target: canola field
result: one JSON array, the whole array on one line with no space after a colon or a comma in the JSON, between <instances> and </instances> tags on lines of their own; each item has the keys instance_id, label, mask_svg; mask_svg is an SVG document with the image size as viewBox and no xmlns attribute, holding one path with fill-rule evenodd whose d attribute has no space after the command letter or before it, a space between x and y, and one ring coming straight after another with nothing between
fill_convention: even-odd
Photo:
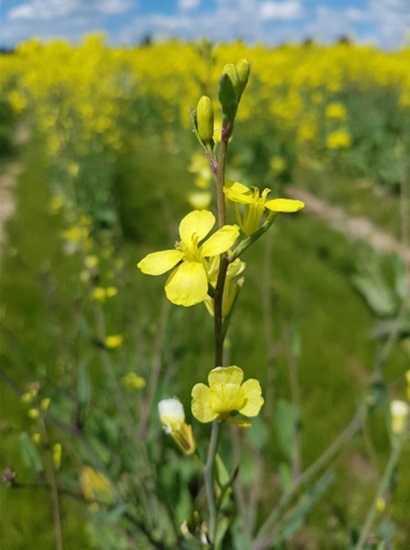
<instances>
[{"instance_id":1,"label":"canola field","mask_svg":"<svg viewBox=\"0 0 410 550\"><path fill-rule=\"evenodd\" d=\"M216 207L212 172L192 132L190 110L204 94L212 98L217 132L222 127L217 86L223 66L246 58L252 65L250 80L242 98L229 151L227 177L258 189L271 188L272 196L297 198L298 188L343 211L346 217L364 217L408 250L410 238L410 48L389 52L345 42L329 46L310 43L269 48L263 45L162 42L126 48L109 46L102 35L91 35L77 45L55 40L45 44L33 39L0 56L0 173L6 178L15 166L12 189L13 212L4 224L0 255L0 369L1 508L0 538L7 548L96 548L100 549L202 548L192 534L203 532L204 495L199 464L185 457L162 430L156 407L161 398L179 396L191 424L190 393L194 384L204 381L213 361L211 316L202 304L186 308L169 304L164 295L164 279L143 277L136 265L148 253L174 246L180 220L191 210ZM407 548L410 544L408 508L410 490L408 426L393 424L392 401L410 402L410 331L409 264L405 255L381 254L364 241L351 240L309 211L279 219L264 243L258 242L244 257L247 268L226 345L227 365L246 364L247 375L259 378L266 404L250 429L225 429L220 444L220 474L229 488L220 513L226 520L223 549L290 548ZM192 422L200 456L209 437L207 426ZM270 511L274 510L270 543L260 543ZM371 521L365 542L359 540L367 520ZM238 487L229 484L239 474Z\"/></svg>"}]
</instances>

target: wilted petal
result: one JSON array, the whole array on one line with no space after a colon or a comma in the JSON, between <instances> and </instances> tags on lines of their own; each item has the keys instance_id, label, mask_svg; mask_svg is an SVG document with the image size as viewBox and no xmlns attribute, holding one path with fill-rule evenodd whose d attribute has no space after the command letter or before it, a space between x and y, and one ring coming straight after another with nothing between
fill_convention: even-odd
<instances>
[{"instance_id":1,"label":"wilted petal","mask_svg":"<svg viewBox=\"0 0 410 550\"><path fill-rule=\"evenodd\" d=\"M264 400L261 394L261 387L259 381L255 379L248 379L241 387L244 392L246 400L246 404L239 412L244 415L250 417L257 416L264 402Z\"/></svg>"},{"instance_id":2,"label":"wilted petal","mask_svg":"<svg viewBox=\"0 0 410 550\"><path fill-rule=\"evenodd\" d=\"M208 283L206 273L202 263L196 262L184 262L174 270L169 277L165 285L165 291L168 299L174 304L188 307L204 301L207 295L208 289Z\"/></svg>"},{"instance_id":3,"label":"wilted petal","mask_svg":"<svg viewBox=\"0 0 410 550\"><path fill-rule=\"evenodd\" d=\"M176 250L167 250L156 252L149 254L138 263L137 266L144 274L155 275L161 275L176 266L177 263L183 258L184 254L182 251Z\"/></svg>"},{"instance_id":4,"label":"wilted petal","mask_svg":"<svg viewBox=\"0 0 410 550\"><path fill-rule=\"evenodd\" d=\"M274 212L293 213L298 211L302 209L305 205L302 201L298 200L280 198L276 198L268 201L265 203L265 207Z\"/></svg>"},{"instance_id":5,"label":"wilted petal","mask_svg":"<svg viewBox=\"0 0 410 550\"><path fill-rule=\"evenodd\" d=\"M204 423L212 421L216 419L218 415L211 407L211 395L210 388L204 384L200 383L194 386L191 393L192 399L192 403L191 407L193 416L199 421Z\"/></svg>"},{"instance_id":6,"label":"wilted petal","mask_svg":"<svg viewBox=\"0 0 410 550\"><path fill-rule=\"evenodd\" d=\"M215 217L210 211L204 210L196 210L186 215L182 220L179 226L179 233L182 241L185 245L190 246L193 234L197 235L199 241L206 237L211 230L215 223Z\"/></svg>"}]
</instances>

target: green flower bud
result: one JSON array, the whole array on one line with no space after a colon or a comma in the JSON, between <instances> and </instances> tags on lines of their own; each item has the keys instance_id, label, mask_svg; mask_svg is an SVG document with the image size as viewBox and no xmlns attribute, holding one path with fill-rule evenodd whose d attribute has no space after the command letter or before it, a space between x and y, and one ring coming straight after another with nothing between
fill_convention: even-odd
<instances>
[{"instance_id":1,"label":"green flower bud","mask_svg":"<svg viewBox=\"0 0 410 550\"><path fill-rule=\"evenodd\" d=\"M223 69L223 74L226 74L231 82L236 95L237 95L238 98L239 77L237 68L234 64L230 63L231 64L226 64Z\"/></svg>"},{"instance_id":2,"label":"green flower bud","mask_svg":"<svg viewBox=\"0 0 410 550\"><path fill-rule=\"evenodd\" d=\"M236 66L238 77L238 85L237 89L239 98L240 98L245 89L248 82L251 68L250 62L245 59L243 59L238 62Z\"/></svg>"},{"instance_id":3,"label":"green flower bud","mask_svg":"<svg viewBox=\"0 0 410 550\"><path fill-rule=\"evenodd\" d=\"M201 140L205 143L209 142L213 138L214 128L214 116L212 103L211 99L207 96L202 96L199 101L197 106L196 113L196 117L198 134Z\"/></svg>"}]
</instances>

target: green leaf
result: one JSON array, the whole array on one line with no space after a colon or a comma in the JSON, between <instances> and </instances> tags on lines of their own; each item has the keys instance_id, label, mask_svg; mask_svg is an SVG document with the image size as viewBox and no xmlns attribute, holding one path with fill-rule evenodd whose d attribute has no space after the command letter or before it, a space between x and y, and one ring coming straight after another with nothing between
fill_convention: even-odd
<instances>
[{"instance_id":1,"label":"green leaf","mask_svg":"<svg viewBox=\"0 0 410 550\"><path fill-rule=\"evenodd\" d=\"M290 468L288 464L287 464L283 462L279 464L279 466L278 470L281 482L284 492L285 492L289 491L293 484L292 479L292 473Z\"/></svg>"},{"instance_id":2,"label":"green leaf","mask_svg":"<svg viewBox=\"0 0 410 550\"><path fill-rule=\"evenodd\" d=\"M280 446L282 450L289 459L292 458L294 450L294 445L296 434L298 428L299 412L298 408L293 404L285 400L281 399L277 401L276 410L276 427Z\"/></svg>"},{"instance_id":3,"label":"green leaf","mask_svg":"<svg viewBox=\"0 0 410 550\"><path fill-rule=\"evenodd\" d=\"M42 472L43 468L41 457L38 451L30 437L26 432L22 432L19 436L19 442L23 460L27 467L36 472Z\"/></svg>"},{"instance_id":4,"label":"green leaf","mask_svg":"<svg viewBox=\"0 0 410 550\"><path fill-rule=\"evenodd\" d=\"M77 391L78 401L80 406L83 410L88 408L90 403L91 393L91 388L88 370L87 366L83 363L80 363L78 367L77 380Z\"/></svg>"},{"instance_id":5,"label":"green leaf","mask_svg":"<svg viewBox=\"0 0 410 550\"><path fill-rule=\"evenodd\" d=\"M372 311L378 315L385 317L389 317L395 315L397 308L397 304L391 291L382 281L370 276L357 274L352 276L352 284L364 298Z\"/></svg>"},{"instance_id":6,"label":"green leaf","mask_svg":"<svg viewBox=\"0 0 410 550\"><path fill-rule=\"evenodd\" d=\"M305 522L307 516L318 501L328 489L335 478L334 472L326 472L313 486L310 490L301 496L297 505L293 509L283 524L280 535L284 539L288 539L302 528Z\"/></svg>"}]
</instances>

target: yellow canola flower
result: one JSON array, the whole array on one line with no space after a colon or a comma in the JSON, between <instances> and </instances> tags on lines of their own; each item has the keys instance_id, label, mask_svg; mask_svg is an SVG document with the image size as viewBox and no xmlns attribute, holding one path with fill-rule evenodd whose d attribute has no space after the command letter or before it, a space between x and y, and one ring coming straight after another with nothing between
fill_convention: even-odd
<instances>
[{"instance_id":1,"label":"yellow canola flower","mask_svg":"<svg viewBox=\"0 0 410 550\"><path fill-rule=\"evenodd\" d=\"M347 117L347 112L346 107L341 103L337 102L333 102L329 104L328 104L325 110L325 114L326 118L336 120L345 120Z\"/></svg>"},{"instance_id":2,"label":"yellow canola flower","mask_svg":"<svg viewBox=\"0 0 410 550\"><path fill-rule=\"evenodd\" d=\"M55 443L52 448L52 461L56 470L59 470L61 466L62 452L62 445L59 443Z\"/></svg>"},{"instance_id":3,"label":"yellow canola flower","mask_svg":"<svg viewBox=\"0 0 410 550\"><path fill-rule=\"evenodd\" d=\"M391 426L393 434L398 435L402 434L407 428L410 416L410 407L405 401L399 400L393 400L390 405L391 422Z\"/></svg>"},{"instance_id":4,"label":"yellow canola flower","mask_svg":"<svg viewBox=\"0 0 410 550\"><path fill-rule=\"evenodd\" d=\"M244 373L238 366L231 366L227 367L218 367L210 371L208 378L209 387L202 383L196 384L192 390L192 412L195 418L199 421L205 423L213 421L228 421L243 427L247 427L251 424L245 421L236 419L232 414L239 413L248 417L253 417L258 415L263 404L264 400L261 394L261 387L259 381L255 379L249 379L243 383Z\"/></svg>"},{"instance_id":5,"label":"yellow canola flower","mask_svg":"<svg viewBox=\"0 0 410 550\"><path fill-rule=\"evenodd\" d=\"M215 224L215 216L208 210L194 210L184 217L179 226L180 241L176 243L175 249L161 251L149 254L139 262L137 266L143 273L156 276L161 275L172 269L165 285L165 291L168 299L174 304L188 307L203 302L206 298L208 291L208 281L209 259L218 256L231 248L239 235L239 227L235 225L226 225L219 229L207 239L206 238Z\"/></svg>"},{"instance_id":6,"label":"yellow canola flower","mask_svg":"<svg viewBox=\"0 0 410 550\"><path fill-rule=\"evenodd\" d=\"M105 344L106 348L110 349L114 349L121 346L123 342L125 336L121 335L108 335L105 340Z\"/></svg>"},{"instance_id":7,"label":"yellow canola flower","mask_svg":"<svg viewBox=\"0 0 410 550\"><path fill-rule=\"evenodd\" d=\"M93 289L91 296L91 298L95 301L102 303L108 298L109 298L113 297L117 295L118 291L116 287L111 286L106 288L101 287L97 287Z\"/></svg>"},{"instance_id":8,"label":"yellow canola flower","mask_svg":"<svg viewBox=\"0 0 410 550\"><path fill-rule=\"evenodd\" d=\"M83 466L80 475L80 484L82 493L85 499L89 501L96 500L106 502L111 502L113 495L113 489L110 482L105 475L89 466Z\"/></svg>"},{"instance_id":9,"label":"yellow canola flower","mask_svg":"<svg viewBox=\"0 0 410 550\"><path fill-rule=\"evenodd\" d=\"M183 404L176 398L169 398L160 401L158 404L158 409L160 420L165 432L172 437L183 452L188 455L194 453L196 447L196 443L192 431L192 427L185 422L185 414Z\"/></svg>"},{"instance_id":10,"label":"yellow canola flower","mask_svg":"<svg viewBox=\"0 0 410 550\"><path fill-rule=\"evenodd\" d=\"M210 204L212 200L212 193L205 191L195 191L188 194L187 198L190 205L194 208L198 210L203 210L209 208Z\"/></svg>"},{"instance_id":11,"label":"yellow canola flower","mask_svg":"<svg viewBox=\"0 0 410 550\"><path fill-rule=\"evenodd\" d=\"M121 382L123 386L132 389L137 389L135 390L143 389L146 385L146 380L142 377L138 376L135 372L131 372L126 375L122 377Z\"/></svg>"},{"instance_id":12,"label":"yellow canola flower","mask_svg":"<svg viewBox=\"0 0 410 550\"><path fill-rule=\"evenodd\" d=\"M345 130L337 130L330 133L327 137L326 141L326 145L328 149L345 149L349 148L352 144L352 139L349 133Z\"/></svg>"},{"instance_id":13,"label":"yellow canola flower","mask_svg":"<svg viewBox=\"0 0 410 550\"><path fill-rule=\"evenodd\" d=\"M245 235L249 236L259 229L265 209L269 210L271 215L275 216L279 213L294 213L304 208L304 203L299 200L280 198L266 200L271 189L265 188L260 194L260 190L256 187L249 188L241 183L234 181L228 181L224 189L224 193L228 200L235 203L235 209L237 221L242 231ZM237 205L238 203L244 205L242 212Z\"/></svg>"}]
</instances>

